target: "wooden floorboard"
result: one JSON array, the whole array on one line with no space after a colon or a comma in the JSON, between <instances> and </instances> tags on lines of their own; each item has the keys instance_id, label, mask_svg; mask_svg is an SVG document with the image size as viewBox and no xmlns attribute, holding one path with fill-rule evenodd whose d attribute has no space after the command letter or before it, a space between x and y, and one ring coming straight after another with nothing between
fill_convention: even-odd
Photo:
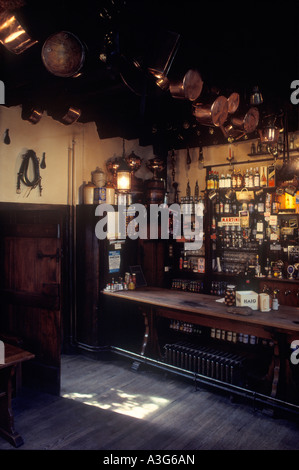
<instances>
[{"instance_id":1,"label":"wooden floorboard","mask_svg":"<svg viewBox=\"0 0 299 470\"><path fill-rule=\"evenodd\" d=\"M116 356L102 360L96 360L80 355L64 355L62 361L61 396L54 396L24 387L21 394L13 400L15 427L24 439L24 445L17 450L185 450L299 450L299 426L297 422L281 418L274 418L260 411L256 411L250 404L231 401L229 397L203 388L197 390L192 382L180 379L173 375L150 368L133 372L130 361ZM14 449L4 439L0 439L0 451Z\"/></svg>"}]
</instances>

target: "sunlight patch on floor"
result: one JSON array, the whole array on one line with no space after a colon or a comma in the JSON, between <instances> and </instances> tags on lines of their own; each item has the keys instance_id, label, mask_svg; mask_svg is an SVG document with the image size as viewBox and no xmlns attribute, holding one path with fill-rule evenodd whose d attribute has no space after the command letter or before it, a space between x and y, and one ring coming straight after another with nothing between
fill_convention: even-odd
<instances>
[{"instance_id":1,"label":"sunlight patch on floor","mask_svg":"<svg viewBox=\"0 0 299 470\"><path fill-rule=\"evenodd\" d=\"M64 398L71 399L87 405L94 406L101 409L115 412L136 418L143 419L160 408L165 407L169 402L169 400L160 397L135 394L128 394L121 390L112 388L108 394L99 396L95 393L89 394L78 393L74 392L70 393L65 393L61 396Z\"/></svg>"}]
</instances>

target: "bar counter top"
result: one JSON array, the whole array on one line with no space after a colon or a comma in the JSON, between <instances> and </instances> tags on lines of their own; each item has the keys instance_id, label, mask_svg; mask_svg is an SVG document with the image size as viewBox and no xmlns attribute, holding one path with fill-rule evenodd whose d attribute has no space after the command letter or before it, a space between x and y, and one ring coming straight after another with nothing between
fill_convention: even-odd
<instances>
[{"instance_id":1,"label":"bar counter top","mask_svg":"<svg viewBox=\"0 0 299 470\"><path fill-rule=\"evenodd\" d=\"M205 317L242 322L248 325L264 327L285 333L297 334L299 340L299 308L295 307L279 306L279 310L276 311L262 312L258 310L251 310L249 314L229 313L229 308L224 303L216 302L220 297L204 294L180 291L170 289L150 287L142 287L134 290L120 291L102 291L105 296L121 299L151 306L157 309L161 308L181 311L190 313L196 317L205 316Z\"/></svg>"}]
</instances>

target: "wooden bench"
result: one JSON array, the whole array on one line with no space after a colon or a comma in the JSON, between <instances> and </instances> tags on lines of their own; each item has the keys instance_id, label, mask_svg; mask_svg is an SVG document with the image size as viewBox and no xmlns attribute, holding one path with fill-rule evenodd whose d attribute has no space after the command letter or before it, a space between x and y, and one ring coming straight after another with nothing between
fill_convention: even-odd
<instances>
[{"instance_id":1,"label":"wooden bench","mask_svg":"<svg viewBox=\"0 0 299 470\"><path fill-rule=\"evenodd\" d=\"M18 347L4 342L5 354L5 362L0 365L0 435L5 438L9 442L16 447L18 447L22 445L24 441L19 433L14 430L14 418L12 408L13 378L17 369L23 362L34 358L34 354L33 354Z\"/></svg>"}]
</instances>

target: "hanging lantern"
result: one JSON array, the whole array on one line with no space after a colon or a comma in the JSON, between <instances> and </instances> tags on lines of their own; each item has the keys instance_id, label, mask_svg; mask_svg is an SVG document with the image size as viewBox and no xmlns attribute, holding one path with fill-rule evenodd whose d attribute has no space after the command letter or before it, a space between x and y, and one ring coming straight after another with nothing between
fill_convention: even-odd
<instances>
[{"instance_id":1,"label":"hanging lantern","mask_svg":"<svg viewBox=\"0 0 299 470\"><path fill-rule=\"evenodd\" d=\"M117 190L121 192L129 192L131 188L131 171L124 158L120 160L120 162L119 166L117 170Z\"/></svg>"}]
</instances>

